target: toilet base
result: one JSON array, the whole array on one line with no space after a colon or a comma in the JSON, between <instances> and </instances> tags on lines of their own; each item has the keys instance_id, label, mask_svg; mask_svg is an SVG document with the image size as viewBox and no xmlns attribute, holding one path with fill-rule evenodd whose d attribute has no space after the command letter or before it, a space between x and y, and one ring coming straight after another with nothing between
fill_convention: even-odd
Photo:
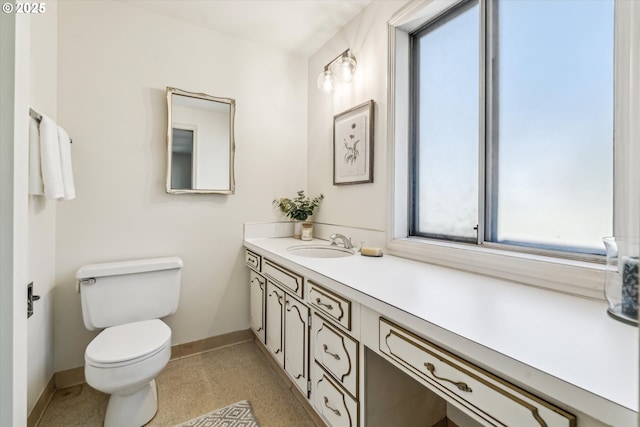
<instances>
[{"instance_id":1,"label":"toilet base","mask_svg":"<svg viewBox=\"0 0 640 427\"><path fill-rule=\"evenodd\" d=\"M106 411L104 423L104 427L139 427L144 425L154 417L158 408L158 404L156 383L155 379L144 385L139 391L132 394L124 395L113 394L110 396Z\"/></svg>"}]
</instances>

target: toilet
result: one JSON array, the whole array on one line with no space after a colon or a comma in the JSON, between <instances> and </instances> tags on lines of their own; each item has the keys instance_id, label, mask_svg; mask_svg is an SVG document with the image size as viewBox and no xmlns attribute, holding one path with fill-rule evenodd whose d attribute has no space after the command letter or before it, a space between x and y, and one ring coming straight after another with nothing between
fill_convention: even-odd
<instances>
[{"instance_id":1,"label":"toilet","mask_svg":"<svg viewBox=\"0 0 640 427\"><path fill-rule=\"evenodd\" d=\"M178 257L167 257L85 265L77 270L76 276L81 302L84 325L90 331L103 329L89 344L85 351L85 381L92 387L110 395L104 422L104 427L141 427L155 416L158 406L155 378L165 367L171 355L171 328L160 319L175 313L179 300L182 259Z\"/></svg>"}]
</instances>

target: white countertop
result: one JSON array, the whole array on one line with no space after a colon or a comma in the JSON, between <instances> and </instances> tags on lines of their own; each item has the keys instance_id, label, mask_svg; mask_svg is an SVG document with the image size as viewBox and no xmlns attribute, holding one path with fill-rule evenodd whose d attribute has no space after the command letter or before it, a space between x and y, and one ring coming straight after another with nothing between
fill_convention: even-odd
<instances>
[{"instance_id":1,"label":"white countertop","mask_svg":"<svg viewBox=\"0 0 640 427\"><path fill-rule=\"evenodd\" d=\"M470 343L463 349L444 343L455 351L474 352L466 358L490 367L513 381L529 385L580 411L615 426L635 425L638 408L638 350L639 344L638 329L615 320L606 315L606 302L576 297L488 277L386 255L381 258L364 257L358 254L344 258L312 258L295 255L287 251L289 246L304 244L328 244L322 240L304 242L290 238L260 238L245 240L245 246L287 267L323 276L345 286L343 293L363 304L376 300L449 332L453 338L463 337Z\"/></svg>"}]
</instances>

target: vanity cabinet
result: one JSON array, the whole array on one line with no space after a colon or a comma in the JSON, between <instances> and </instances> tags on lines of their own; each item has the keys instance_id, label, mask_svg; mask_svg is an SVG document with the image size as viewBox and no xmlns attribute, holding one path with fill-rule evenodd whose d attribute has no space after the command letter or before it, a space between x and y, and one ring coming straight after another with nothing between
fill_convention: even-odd
<instances>
[{"instance_id":1,"label":"vanity cabinet","mask_svg":"<svg viewBox=\"0 0 640 427\"><path fill-rule=\"evenodd\" d=\"M303 277L284 268L265 258L263 266L263 273L267 278L292 294L300 298L304 298L304 284Z\"/></svg>"},{"instance_id":2,"label":"vanity cabinet","mask_svg":"<svg viewBox=\"0 0 640 427\"><path fill-rule=\"evenodd\" d=\"M316 363L314 375L314 406L316 410L324 419L330 427L356 427L360 425L359 418L359 409L357 401L353 397L346 393L342 387Z\"/></svg>"},{"instance_id":3,"label":"vanity cabinet","mask_svg":"<svg viewBox=\"0 0 640 427\"><path fill-rule=\"evenodd\" d=\"M250 269L250 279L249 283L250 293L250 326L254 333L262 343L265 343L266 337L265 307L266 299L266 279L261 275L262 261L262 257L246 249L245 254L245 263Z\"/></svg>"},{"instance_id":4,"label":"vanity cabinet","mask_svg":"<svg viewBox=\"0 0 640 427\"><path fill-rule=\"evenodd\" d=\"M309 368L308 364L309 356L309 310L307 306L285 293L284 318L284 342L285 362L284 366L285 370L294 381L304 395L308 398L310 393L309 380Z\"/></svg>"},{"instance_id":5,"label":"vanity cabinet","mask_svg":"<svg viewBox=\"0 0 640 427\"><path fill-rule=\"evenodd\" d=\"M284 317L284 292L271 282L267 282L266 303L266 322L268 326L266 336L266 345L277 361L280 366L284 367L284 341L283 337Z\"/></svg>"},{"instance_id":6,"label":"vanity cabinet","mask_svg":"<svg viewBox=\"0 0 640 427\"><path fill-rule=\"evenodd\" d=\"M309 287L309 295L308 297L309 303L316 311L321 313L327 318L349 331L352 331L352 305L351 301L319 285L312 281L308 281Z\"/></svg>"},{"instance_id":7,"label":"vanity cabinet","mask_svg":"<svg viewBox=\"0 0 640 427\"><path fill-rule=\"evenodd\" d=\"M354 339L342 332L336 327L316 313L314 313L312 323L313 327L314 351L314 358L317 364L336 380L353 398L358 398L359 358L359 349L358 342Z\"/></svg>"},{"instance_id":8,"label":"vanity cabinet","mask_svg":"<svg viewBox=\"0 0 640 427\"><path fill-rule=\"evenodd\" d=\"M265 333L265 313L266 291L266 279L262 276L254 271L250 271L250 326L254 333L260 340L263 343L265 343L266 334Z\"/></svg>"},{"instance_id":9,"label":"vanity cabinet","mask_svg":"<svg viewBox=\"0 0 640 427\"><path fill-rule=\"evenodd\" d=\"M316 410L331 427L355 427L360 425L360 412L359 403L360 347L358 341L352 336L354 324L352 320L354 305L350 300L311 281L308 281L308 302L313 311L312 322L314 367L313 376L313 404Z\"/></svg>"},{"instance_id":10,"label":"vanity cabinet","mask_svg":"<svg viewBox=\"0 0 640 427\"><path fill-rule=\"evenodd\" d=\"M309 398L309 368L308 364L309 356L309 310L306 305L271 281L267 279L266 288L266 346L273 355L278 363L283 368L305 396Z\"/></svg>"},{"instance_id":11,"label":"vanity cabinet","mask_svg":"<svg viewBox=\"0 0 640 427\"><path fill-rule=\"evenodd\" d=\"M292 272L261 256L246 249L245 256L246 265L250 268L250 326L256 336L266 347L274 357L277 362L288 374L304 395L308 398L310 393L309 372L309 319L310 314L309 309L298 297L303 297L303 277Z\"/></svg>"},{"instance_id":12,"label":"vanity cabinet","mask_svg":"<svg viewBox=\"0 0 640 427\"><path fill-rule=\"evenodd\" d=\"M458 295L427 280L385 282L390 279L438 276L438 283L451 279L456 291L476 292L476 286L482 286L501 302L506 299L501 292L511 295L524 291L505 282L495 281L389 257L374 260L357 256L348 259L351 270L343 274L344 262L308 260L290 255L287 248L298 243L292 239L264 239L246 240L248 266L251 270L251 326L260 341L260 320L265 331L264 346L308 400L307 405L330 427L414 426L417 419L426 427L445 425L448 421L464 426L573 427L635 426L638 414L627 406L603 399L522 362L431 322L431 315L415 304L415 299L434 294L451 297ZM632 341L623 326L611 329L625 338L610 341L620 344ZM567 299L531 291L530 296L541 306L543 297ZM583 303L579 312L591 314L599 306ZM505 337L512 337L512 328L500 328ZM529 328L528 333L540 338L537 331ZM430 301L429 306L438 311L438 306ZM443 321L437 312L432 318ZM419 318L413 311L423 313Z\"/></svg>"},{"instance_id":13,"label":"vanity cabinet","mask_svg":"<svg viewBox=\"0 0 640 427\"><path fill-rule=\"evenodd\" d=\"M426 386L449 401L465 408L485 425L492 426L543 427L576 427L576 420L574 416L482 369L385 319L379 317L379 350L382 355L416 378Z\"/></svg>"}]
</instances>

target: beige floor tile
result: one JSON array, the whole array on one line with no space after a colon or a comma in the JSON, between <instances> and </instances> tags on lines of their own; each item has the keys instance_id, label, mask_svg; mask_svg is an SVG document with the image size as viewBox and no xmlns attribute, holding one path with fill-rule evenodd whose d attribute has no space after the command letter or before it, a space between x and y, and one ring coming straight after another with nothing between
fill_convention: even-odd
<instances>
[{"instance_id":1,"label":"beige floor tile","mask_svg":"<svg viewBox=\"0 0 640 427\"><path fill-rule=\"evenodd\" d=\"M311 418L254 342L249 342L171 361L156 380L159 398L159 410L147 427L169 427L242 400L249 400L262 427L316 427ZM86 384L56 391L40 423L39 427L71 427L76 426L101 427L108 396L94 390Z\"/></svg>"}]
</instances>

